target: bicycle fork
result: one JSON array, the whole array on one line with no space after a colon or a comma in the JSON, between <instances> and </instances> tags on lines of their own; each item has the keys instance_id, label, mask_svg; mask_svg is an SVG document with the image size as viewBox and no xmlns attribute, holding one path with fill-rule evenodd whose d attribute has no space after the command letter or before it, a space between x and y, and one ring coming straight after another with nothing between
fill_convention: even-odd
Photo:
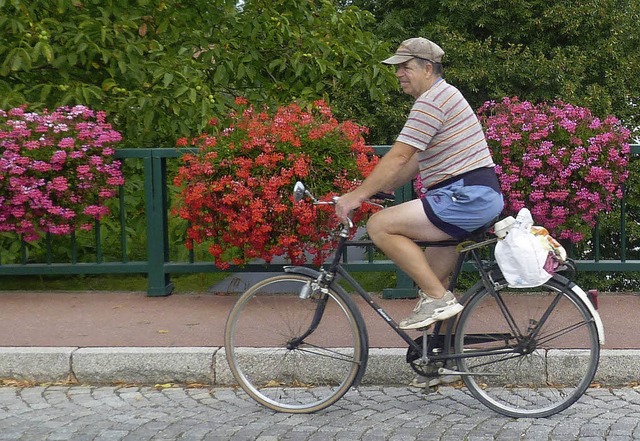
<instances>
[{"instance_id":1,"label":"bicycle fork","mask_svg":"<svg viewBox=\"0 0 640 441\"><path fill-rule=\"evenodd\" d=\"M286 348L289 350L297 349L300 344L304 342L304 340L316 330L323 316L328 300L328 294L323 293L326 277L327 279L327 273L322 272L316 280L310 280L303 286L298 295L301 300L308 300L313 297L317 299L317 305L312 319L307 330L302 334L287 341Z\"/></svg>"}]
</instances>

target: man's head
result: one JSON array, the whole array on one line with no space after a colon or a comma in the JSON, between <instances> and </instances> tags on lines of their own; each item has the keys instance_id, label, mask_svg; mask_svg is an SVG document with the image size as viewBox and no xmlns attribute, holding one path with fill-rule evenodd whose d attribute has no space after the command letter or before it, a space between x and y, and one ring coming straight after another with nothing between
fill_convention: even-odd
<instances>
[{"instance_id":1,"label":"man's head","mask_svg":"<svg viewBox=\"0 0 640 441\"><path fill-rule=\"evenodd\" d=\"M411 38L403 42L396 51L395 55L384 60L383 63L395 65L399 81L404 92L416 98L429 89L442 74L442 67L441 62L444 52L438 45L424 38Z\"/></svg>"},{"instance_id":2,"label":"man's head","mask_svg":"<svg viewBox=\"0 0 640 441\"><path fill-rule=\"evenodd\" d=\"M391 64L393 65L403 63L413 58L416 58L429 61L433 63L441 63L444 52L439 46L431 41L421 37L404 40L399 46L394 55L382 61L385 64Z\"/></svg>"}]
</instances>

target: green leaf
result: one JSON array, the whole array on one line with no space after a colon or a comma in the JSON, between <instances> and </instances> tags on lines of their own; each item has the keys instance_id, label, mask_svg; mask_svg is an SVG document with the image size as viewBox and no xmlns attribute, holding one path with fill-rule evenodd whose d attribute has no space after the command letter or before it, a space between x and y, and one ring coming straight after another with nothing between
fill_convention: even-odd
<instances>
[{"instance_id":1,"label":"green leaf","mask_svg":"<svg viewBox=\"0 0 640 441\"><path fill-rule=\"evenodd\" d=\"M270 71L274 69L277 66L282 66L284 63L282 59L274 59L269 63L268 68Z\"/></svg>"},{"instance_id":2,"label":"green leaf","mask_svg":"<svg viewBox=\"0 0 640 441\"><path fill-rule=\"evenodd\" d=\"M174 76L172 73L168 72L164 74L163 80L163 84L165 88L167 87L173 82Z\"/></svg>"},{"instance_id":3,"label":"green leaf","mask_svg":"<svg viewBox=\"0 0 640 441\"><path fill-rule=\"evenodd\" d=\"M180 97L181 96L186 93L189 89L190 88L186 85L183 84L179 86L178 87L174 93L173 97L176 98Z\"/></svg>"},{"instance_id":4,"label":"green leaf","mask_svg":"<svg viewBox=\"0 0 640 441\"><path fill-rule=\"evenodd\" d=\"M48 96L50 93L52 88L50 84L46 84L41 87L40 96L40 101L44 102L46 101Z\"/></svg>"},{"instance_id":5,"label":"green leaf","mask_svg":"<svg viewBox=\"0 0 640 441\"><path fill-rule=\"evenodd\" d=\"M22 69L28 70L30 66L31 62L31 58L28 52L23 48L15 48L10 51L2 65L4 69L6 66L6 71L18 71Z\"/></svg>"},{"instance_id":6,"label":"green leaf","mask_svg":"<svg viewBox=\"0 0 640 441\"><path fill-rule=\"evenodd\" d=\"M112 78L108 78L103 81L101 86L102 90L106 92L110 90L117 85L114 79Z\"/></svg>"},{"instance_id":7,"label":"green leaf","mask_svg":"<svg viewBox=\"0 0 640 441\"><path fill-rule=\"evenodd\" d=\"M317 58L315 60L320 70L320 73L323 74L326 72L326 63L324 60Z\"/></svg>"},{"instance_id":8,"label":"green leaf","mask_svg":"<svg viewBox=\"0 0 640 441\"><path fill-rule=\"evenodd\" d=\"M357 73L351 77L350 83L349 83L351 87L352 87L359 82L362 81L363 77L362 73L359 72Z\"/></svg>"},{"instance_id":9,"label":"green leaf","mask_svg":"<svg viewBox=\"0 0 640 441\"><path fill-rule=\"evenodd\" d=\"M227 83L227 73L226 68L222 65L218 65L215 71L214 78L213 76L214 83L219 85L223 85Z\"/></svg>"},{"instance_id":10,"label":"green leaf","mask_svg":"<svg viewBox=\"0 0 640 441\"><path fill-rule=\"evenodd\" d=\"M54 60L54 53L52 47L47 43L42 43L41 48L40 47L41 52L49 64Z\"/></svg>"}]
</instances>

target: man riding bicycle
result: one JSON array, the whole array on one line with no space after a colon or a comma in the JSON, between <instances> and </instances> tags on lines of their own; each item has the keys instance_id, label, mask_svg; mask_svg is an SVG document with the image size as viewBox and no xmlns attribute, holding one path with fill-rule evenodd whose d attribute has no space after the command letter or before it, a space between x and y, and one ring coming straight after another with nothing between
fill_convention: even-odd
<instances>
[{"instance_id":1,"label":"man riding bicycle","mask_svg":"<svg viewBox=\"0 0 640 441\"><path fill-rule=\"evenodd\" d=\"M354 190L340 197L336 205L336 215L342 219L377 192L398 188L418 175L421 180L423 190L417 199L384 209L373 215L367 223L367 230L372 242L418 284L419 300L411 316L399 322L401 329L420 329L458 314L463 308L445 285L457 259L455 247L428 248L423 251L414 241L433 241L464 238L499 215L503 208L503 200L490 151L477 116L459 90L445 81L441 62L444 52L438 45L424 38L412 38L404 41L393 55L381 62L396 66L398 80L404 92L414 97L415 101L405 124L390 150L385 154L371 174Z\"/></svg>"}]
</instances>

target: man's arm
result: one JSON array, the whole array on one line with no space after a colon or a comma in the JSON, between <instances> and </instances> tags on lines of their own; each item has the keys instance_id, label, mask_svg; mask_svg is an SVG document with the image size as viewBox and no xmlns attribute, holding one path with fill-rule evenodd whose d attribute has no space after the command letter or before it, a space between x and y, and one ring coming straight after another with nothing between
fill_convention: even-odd
<instances>
[{"instance_id":1,"label":"man's arm","mask_svg":"<svg viewBox=\"0 0 640 441\"><path fill-rule=\"evenodd\" d=\"M386 190L395 190L416 177L419 171L417 157L418 159L418 155L414 154L407 163L400 171L395 177L395 180L391 186Z\"/></svg>"},{"instance_id":2,"label":"man's arm","mask_svg":"<svg viewBox=\"0 0 640 441\"><path fill-rule=\"evenodd\" d=\"M417 149L407 144L399 142L395 142L392 147L381 159L370 175L365 179L361 185L349 193L341 196L336 206L336 214L342 219L346 218L351 211L357 208L367 199L379 191L386 191L394 189L415 177L418 171L418 167L416 155Z\"/></svg>"}]
</instances>

